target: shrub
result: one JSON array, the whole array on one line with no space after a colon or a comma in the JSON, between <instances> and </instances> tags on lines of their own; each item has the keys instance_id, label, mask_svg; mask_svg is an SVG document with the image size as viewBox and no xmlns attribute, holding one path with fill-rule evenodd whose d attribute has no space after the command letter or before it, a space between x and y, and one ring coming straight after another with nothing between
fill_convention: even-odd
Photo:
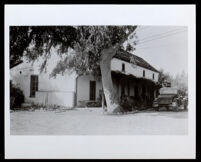
<instances>
[{"instance_id":1,"label":"shrub","mask_svg":"<svg viewBox=\"0 0 201 162\"><path fill-rule=\"evenodd\" d=\"M13 82L10 82L10 109L13 109L21 106L21 105L24 101L24 95L21 89L17 87L13 87L15 86L11 83Z\"/></svg>"}]
</instances>

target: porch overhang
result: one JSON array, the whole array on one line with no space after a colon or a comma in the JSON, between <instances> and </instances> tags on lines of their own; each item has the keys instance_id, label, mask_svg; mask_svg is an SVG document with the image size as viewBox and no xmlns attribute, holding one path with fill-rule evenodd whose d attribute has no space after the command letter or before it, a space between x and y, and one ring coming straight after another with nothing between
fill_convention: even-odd
<instances>
[{"instance_id":1,"label":"porch overhang","mask_svg":"<svg viewBox=\"0 0 201 162\"><path fill-rule=\"evenodd\" d=\"M131 74L123 73L120 71L113 71L112 72L111 71L112 77L123 78L125 78L129 80L134 81L137 83L145 84L151 86L155 88L160 88L161 86L156 82L155 82L152 80L146 78L140 77L140 78L135 76Z\"/></svg>"}]
</instances>

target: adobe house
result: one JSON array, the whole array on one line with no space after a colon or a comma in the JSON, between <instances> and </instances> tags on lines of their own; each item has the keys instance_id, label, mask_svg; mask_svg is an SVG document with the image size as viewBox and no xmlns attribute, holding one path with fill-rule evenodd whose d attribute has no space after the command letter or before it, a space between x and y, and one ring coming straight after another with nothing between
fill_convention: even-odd
<instances>
[{"instance_id":1,"label":"adobe house","mask_svg":"<svg viewBox=\"0 0 201 162\"><path fill-rule=\"evenodd\" d=\"M83 101L97 101L101 95L102 91L102 84L100 79L91 75L78 75L74 73L69 75L67 74L64 75L58 74L56 78L50 78L49 76L52 67L56 66L56 58L50 58L47 68L47 72L40 73L38 61L33 64L24 62L14 67L10 70L10 76L13 83L17 86L23 90L25 97L25 102L29 102L37 104L50 105L58 105L70 107L78 106L82 106ZM159 73L156 69L143 59L133 54L121 50L115 55L111 62L111 67L113 84L117 91L120 100L122 95L133 96L137 100L141 100L148 105L152 103L153 99L157 96L158 85L157 85Z\"/></svg>"}]
</instances>

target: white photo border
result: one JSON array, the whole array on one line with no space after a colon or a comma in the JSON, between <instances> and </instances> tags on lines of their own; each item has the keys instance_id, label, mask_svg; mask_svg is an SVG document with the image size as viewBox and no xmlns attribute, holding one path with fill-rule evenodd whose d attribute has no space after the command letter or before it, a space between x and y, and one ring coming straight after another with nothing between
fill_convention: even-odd
<instances>
[{"instance_id":1,"label":"white photo border","mask_svg":"<svg viewBox=\"0 0 201 162\"><path fill-rule=\"evenodd\" d=\"M98 159L170 159L188 159L195 158L195 122L196 118L195 83L196 76L195 71L196 62L195 61L195 51L196 47L195 42L195 5L5 5L5 55L5 121L5 158L12 159ZM20 25L88 25L154 25L188 26L188 76L189 100L188 135L179 136L165 135L161 136L157 135L148 136L150 135L118 136L68 136L18 136L10 135L10 122L9 99L9 26L13 25L17 26Z\"/></svg>"}]
</instances>

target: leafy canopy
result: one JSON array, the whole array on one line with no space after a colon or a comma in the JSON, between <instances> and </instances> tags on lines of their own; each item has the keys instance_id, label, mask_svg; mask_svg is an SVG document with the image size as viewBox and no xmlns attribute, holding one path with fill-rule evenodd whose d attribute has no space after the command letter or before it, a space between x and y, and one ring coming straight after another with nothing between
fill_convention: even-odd
<instances>
[{"instance_id":1,"label":"leafy canopy","mask_svg":"<svg viewBox=\"0 0 201 162\"><path fill-rule=\"evenodd\" d=\"M47 61L51 54L51 49L56 47L58 55L62 56L62 58L52 72L52 76L56 76L56 74L65 72L66 69L71 69L71 71L76 71L78 74L83 73L91 73L95 75L100 75L100 56L102 50L113 46L117 44L120 48L124 48L123 43L127 40L133 40L133 37L135 37L135 30L138 26L10 26L10 62L19 60L25 55L30 61L34 61L40 56L44 56L44 61L41 67L41 72L46 65ZM133 46L135 45L135 41L127 41L127 50L133 50ZM74 52L68 52L73 49Z\"/></svg>"}]
</instances>

